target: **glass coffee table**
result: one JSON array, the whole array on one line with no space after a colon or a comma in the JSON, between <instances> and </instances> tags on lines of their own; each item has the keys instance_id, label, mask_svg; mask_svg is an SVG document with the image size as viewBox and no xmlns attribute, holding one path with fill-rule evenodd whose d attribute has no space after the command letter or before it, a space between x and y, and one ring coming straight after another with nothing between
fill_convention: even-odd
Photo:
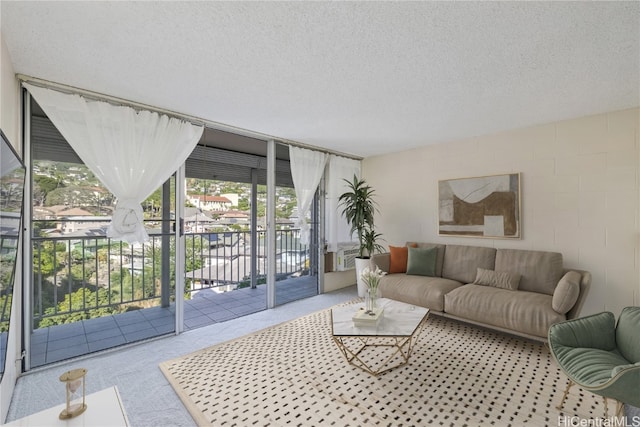
<instances>
[{"instance_id":1,"label":"glass coffee table","mask_svg":"<svg viewBox=\"0 0 640 427\"><path fill-rule=\"evenodd\" d=\"M368 326L355 326L353 319L354 314L365 305L357 304L334 308L331 311L332 338L349 363L375 376L408 363L412 349L412 344L421 332L429 314L429 309L389 299L382 298L378 300L378 307L384 307L384 314L378 323Z\"/></svg>"}]
</instances>

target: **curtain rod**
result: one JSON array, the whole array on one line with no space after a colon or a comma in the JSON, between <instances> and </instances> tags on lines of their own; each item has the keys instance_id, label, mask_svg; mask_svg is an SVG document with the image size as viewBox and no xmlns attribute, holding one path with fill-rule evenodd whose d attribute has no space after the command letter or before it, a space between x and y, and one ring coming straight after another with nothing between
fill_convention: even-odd
<instances>
[{"instance_id":1,"label":"curtain rod","mask_svg":"<svg viewBox=\"0 0 640 427\"><path fill-rule=\"evenodd\" d=\"M172 117L189 122L195 125L236 134L266 141L271 140L294 146L344 157L355 160L362 160L362 157L325 149L291 140L279 138L274 136L237 127L173 111L152 106L145 104L84 89L51 81L22 74L15 74L20 81L42 87L56 90L71 94L81 95L89 99L107 102L118 105L127 106L136 109L143 109Z\"/></svg>"}]
</instances>

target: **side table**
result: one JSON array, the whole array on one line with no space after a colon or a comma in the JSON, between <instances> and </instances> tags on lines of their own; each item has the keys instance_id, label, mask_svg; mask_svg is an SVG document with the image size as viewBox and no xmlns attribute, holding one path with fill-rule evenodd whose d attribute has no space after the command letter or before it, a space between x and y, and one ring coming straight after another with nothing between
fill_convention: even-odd
<instances>
[{"instance_id":1,"label":"side table","mask_svg":"<svg viewBox=\"0 0 640 427\"><path fill-rule=\"evenodd\" d=\"M3 426L14 426L27 427L44 426L55 427L59 426L72 427L88 427L92 426L111 427L126 427L130 425L120 398L117 388L116 386L84 396L87 406L87 410L80 415L71 419L63 420L59 419L59 415L66 405L62 404L5 424Z\"/></svg>"}]
</instances>

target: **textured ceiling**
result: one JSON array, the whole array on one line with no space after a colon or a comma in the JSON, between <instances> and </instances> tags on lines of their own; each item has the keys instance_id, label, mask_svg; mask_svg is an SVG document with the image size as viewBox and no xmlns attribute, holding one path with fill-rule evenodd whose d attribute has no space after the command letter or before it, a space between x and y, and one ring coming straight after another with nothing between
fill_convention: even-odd
<instances>
[{"instance_id":1,"label":"textured ceiling","mask_svg":"<svg viewBox=\"0 0 640 427\"><path fill-rule=\"evenodd\" d=\"M91 2L17 2L2 0L0 6L2 39L6 43L16 72L142 103L273 136L363 157L530 125L640 106L640 2Z\"/></svg>"}]
</instances>

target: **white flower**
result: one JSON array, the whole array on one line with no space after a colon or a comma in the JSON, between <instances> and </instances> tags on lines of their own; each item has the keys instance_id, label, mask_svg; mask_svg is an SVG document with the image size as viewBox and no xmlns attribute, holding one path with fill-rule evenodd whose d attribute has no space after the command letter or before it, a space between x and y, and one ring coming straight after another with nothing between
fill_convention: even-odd
<instances>
[{"instance_id":1,"label":"white flower","mask_svg":"<svg viewBox=\"0 0 640 427\"><path fill-rule=\"evenodd\" d=\"M375 270L371 271L370 267L366 267L361 271L360 277L367 286L370 291L376 292L379 285L380 280L383 276L387 274L387 273L383 271L377 266L376 266Z\"/></svg>"}]
</instances>

